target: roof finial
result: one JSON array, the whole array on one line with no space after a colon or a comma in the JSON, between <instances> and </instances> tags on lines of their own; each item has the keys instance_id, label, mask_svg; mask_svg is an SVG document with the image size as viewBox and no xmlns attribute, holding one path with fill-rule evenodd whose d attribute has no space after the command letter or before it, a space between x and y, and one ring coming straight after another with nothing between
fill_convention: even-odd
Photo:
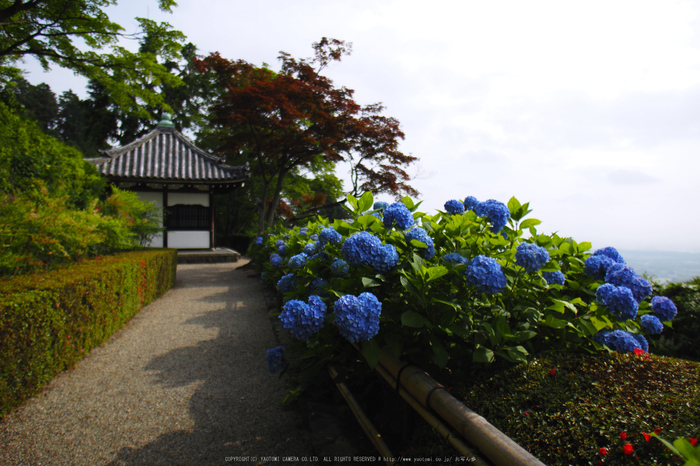
<instances>
[{"instance_id":1,"label":"roof finial","mask_svg":"<svg viewBox=\"0 0 700 466\"><path fill-rule=\"evenodd\" d=\"M174 123L172 121L172 117L170 113L166 112L162 113L162 117L161 121L157 124L157 128L163 131L171 131L176 128L175 127Z\"/></svg>"}]
</instances>

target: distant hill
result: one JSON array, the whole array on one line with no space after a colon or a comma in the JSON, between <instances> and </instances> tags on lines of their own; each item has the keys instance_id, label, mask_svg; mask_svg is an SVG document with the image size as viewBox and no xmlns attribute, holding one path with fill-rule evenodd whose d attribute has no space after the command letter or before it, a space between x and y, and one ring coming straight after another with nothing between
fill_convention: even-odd
<instances>
[{"instance_id":1,"label":"distant hill","mask_svg":"<svg viewBox=\"0 0 700 466\"><path fill-rule=\"evenodd\" d=\"M661 282L684 282L700 276L700 254L696 253L661 252L655 251L638 251L618 250L628 264L640 275L645 274L656 279Z\"/></svg>"}]
</instances>

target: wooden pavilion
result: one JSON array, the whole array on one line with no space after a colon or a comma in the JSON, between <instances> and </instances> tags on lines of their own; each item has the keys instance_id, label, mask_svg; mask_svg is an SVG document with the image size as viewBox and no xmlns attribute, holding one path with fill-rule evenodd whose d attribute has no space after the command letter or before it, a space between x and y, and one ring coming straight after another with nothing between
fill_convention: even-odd
<instances>
[{"instance_id":1,"label":"wooden pavilion","mask_svg":"<svg viewBox=\"0 0 700 466\"><path fill-rule=\"evenodd\" d=\"M224 164L222 159L198 148L182 134L176 130L169 114L165 114L154 130L142 137L124 146L104 151L104 157L89 159L109 181L120 188L136 192L142 200L154 203L165 212L165 233L153 239L150 246L183 249L215 249L214 224L214 195L243 187L248 177L248 166L232 166Z\"/></svg>"}]
</instances>

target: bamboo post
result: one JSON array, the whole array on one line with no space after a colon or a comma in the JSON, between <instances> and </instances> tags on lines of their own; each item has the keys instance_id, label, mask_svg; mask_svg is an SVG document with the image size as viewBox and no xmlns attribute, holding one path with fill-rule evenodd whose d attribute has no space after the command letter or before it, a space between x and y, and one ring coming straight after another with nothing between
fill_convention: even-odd
<instances>
[{"instance_id":1,"label":"bamboo post","mask_svg":"<svg viewBox=\"0 0 700 466\"><path fill-rule=\"evenodd\" d=\"M484 418L472 411L452 396L446 389L418 367L408 365L400 360L386 347L382 352L379 364L387 370L398 382L403 387L427 409L431 409L468 441L475 446L491 461L497 466L544 466L544 464L504 434L489 423Z\"/></svg>"},{"instance_id":2,"label":"bamboo post","mask_svg":"<svg viewBox=\"0 0 700 466\"><path fill-rule=\"evenodd\" d=\"M344 398L348 404L363 430L380 454L385 460L386 466L393 466L393 455L379 433L359 405L350 391L344 383L335 381L338 374L334 367L329 364L328 369L329 374Z\"/></svg>"},{"instance_id":3,"label":"bamboo post","mask_svg":"<svg viewBox=\"0 0 700 466\"><path fill-rule=\"evenodd\" d=\"M396 379L392 377L385 368L379 365L374 368L385 380L391 387L395 389L414 410L433 428L444 438L445 438L456 451L467 458L471 458L470 465L477 466L489 466L490 464L485 461L477 454L466 445L443 422L424 407L409 393L402 387L396 383Z\"/></svg>"}]
</instances>

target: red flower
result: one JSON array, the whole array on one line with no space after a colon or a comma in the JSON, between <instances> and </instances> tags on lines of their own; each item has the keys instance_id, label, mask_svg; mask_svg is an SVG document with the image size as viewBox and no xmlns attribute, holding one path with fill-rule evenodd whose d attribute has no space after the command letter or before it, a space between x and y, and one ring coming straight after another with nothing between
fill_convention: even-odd
<instances>
[{"instance_id":1,"label":"red flower","mask_svg":"<svg viewBox=\"0 0 700 466\"><path fill-rule=\"evenodd\" d=\"M644 432L641 432L641 433L644 437L647 442L650 440L650 435Z\"/></svg>"},{"instance_id":2,"label":"red flower","mask_svg":"<svg viewBox=\"0 0 700 466\"><path fill-rule=\"evenodd\" d=\"M529 413L527 412L523 413L526 414L524 415L529 417Z\"/></svg>"},{"instance_id":3,"label":"red flower","mask_svg":"<svg viewBox=\"0 0 700 466\"><path fill-rule=\"evenodd\" d=\"M625 432L621 432L620 435L620 437L622 440L626 440L627 438L627 433Z\"/></svg>"},{"instance_id":4,"label":"red flower","mask_svg":"<svg viewBox=\"0 0 700 466\"><path fill-rule=\"evenodd\" d=\"M689 438L689 440L692 446L695 447L698 441L696 438L691 438L693 437Z\"/></svg>"},{"instance_id":5,"label":"red flower","mask_svg":"<svg viewBox=\"0 0 700 466\"><path fill-rule=\"evenodd\" d=\"M600 448L599 450L599 454L603 456L607 455L608 450L606 449L608 448Z\"/></svg>"},{"instance_id":6,"label":"red flower","mask_svg":"<svg viewBox=\"0 0 700 466\"><path fill-rule=\"evenodd\" d=\"M631 455L633 452L633 446L630 444L626 444L625 446L624 444L623 450L624 454L629 455Z\"/></svg>"},{"instance_id":7,"label":"red flower","mask_svg":"<svg viewBox=\"0 0 700 466\"><path fill-rule=\"evenodd\" d=\"M645 353L645 351L639 348L635 348L634 351L635 355L640 355Z\"/></svg>"},{"instance_id":8,"label":"red flower","mask_svg":"<svg viewBox=\"0 0 700 466\"><path fill-rule=\"evenodd\" d=\"M654 431L655 434L659 434L660 433L662 429L660 428L656 428Z\"/></svg>"},{"instance_id":9,"label":"red flower","mask_svg":"<svg viewBox=\"0 0 700 466\"><path fill-rule=\"evenodd\" d=\"M556 367L552 368L550 371L550 375L553 375L551 376L555 375L555 373Z\"/></svg>"}]
</instances>

